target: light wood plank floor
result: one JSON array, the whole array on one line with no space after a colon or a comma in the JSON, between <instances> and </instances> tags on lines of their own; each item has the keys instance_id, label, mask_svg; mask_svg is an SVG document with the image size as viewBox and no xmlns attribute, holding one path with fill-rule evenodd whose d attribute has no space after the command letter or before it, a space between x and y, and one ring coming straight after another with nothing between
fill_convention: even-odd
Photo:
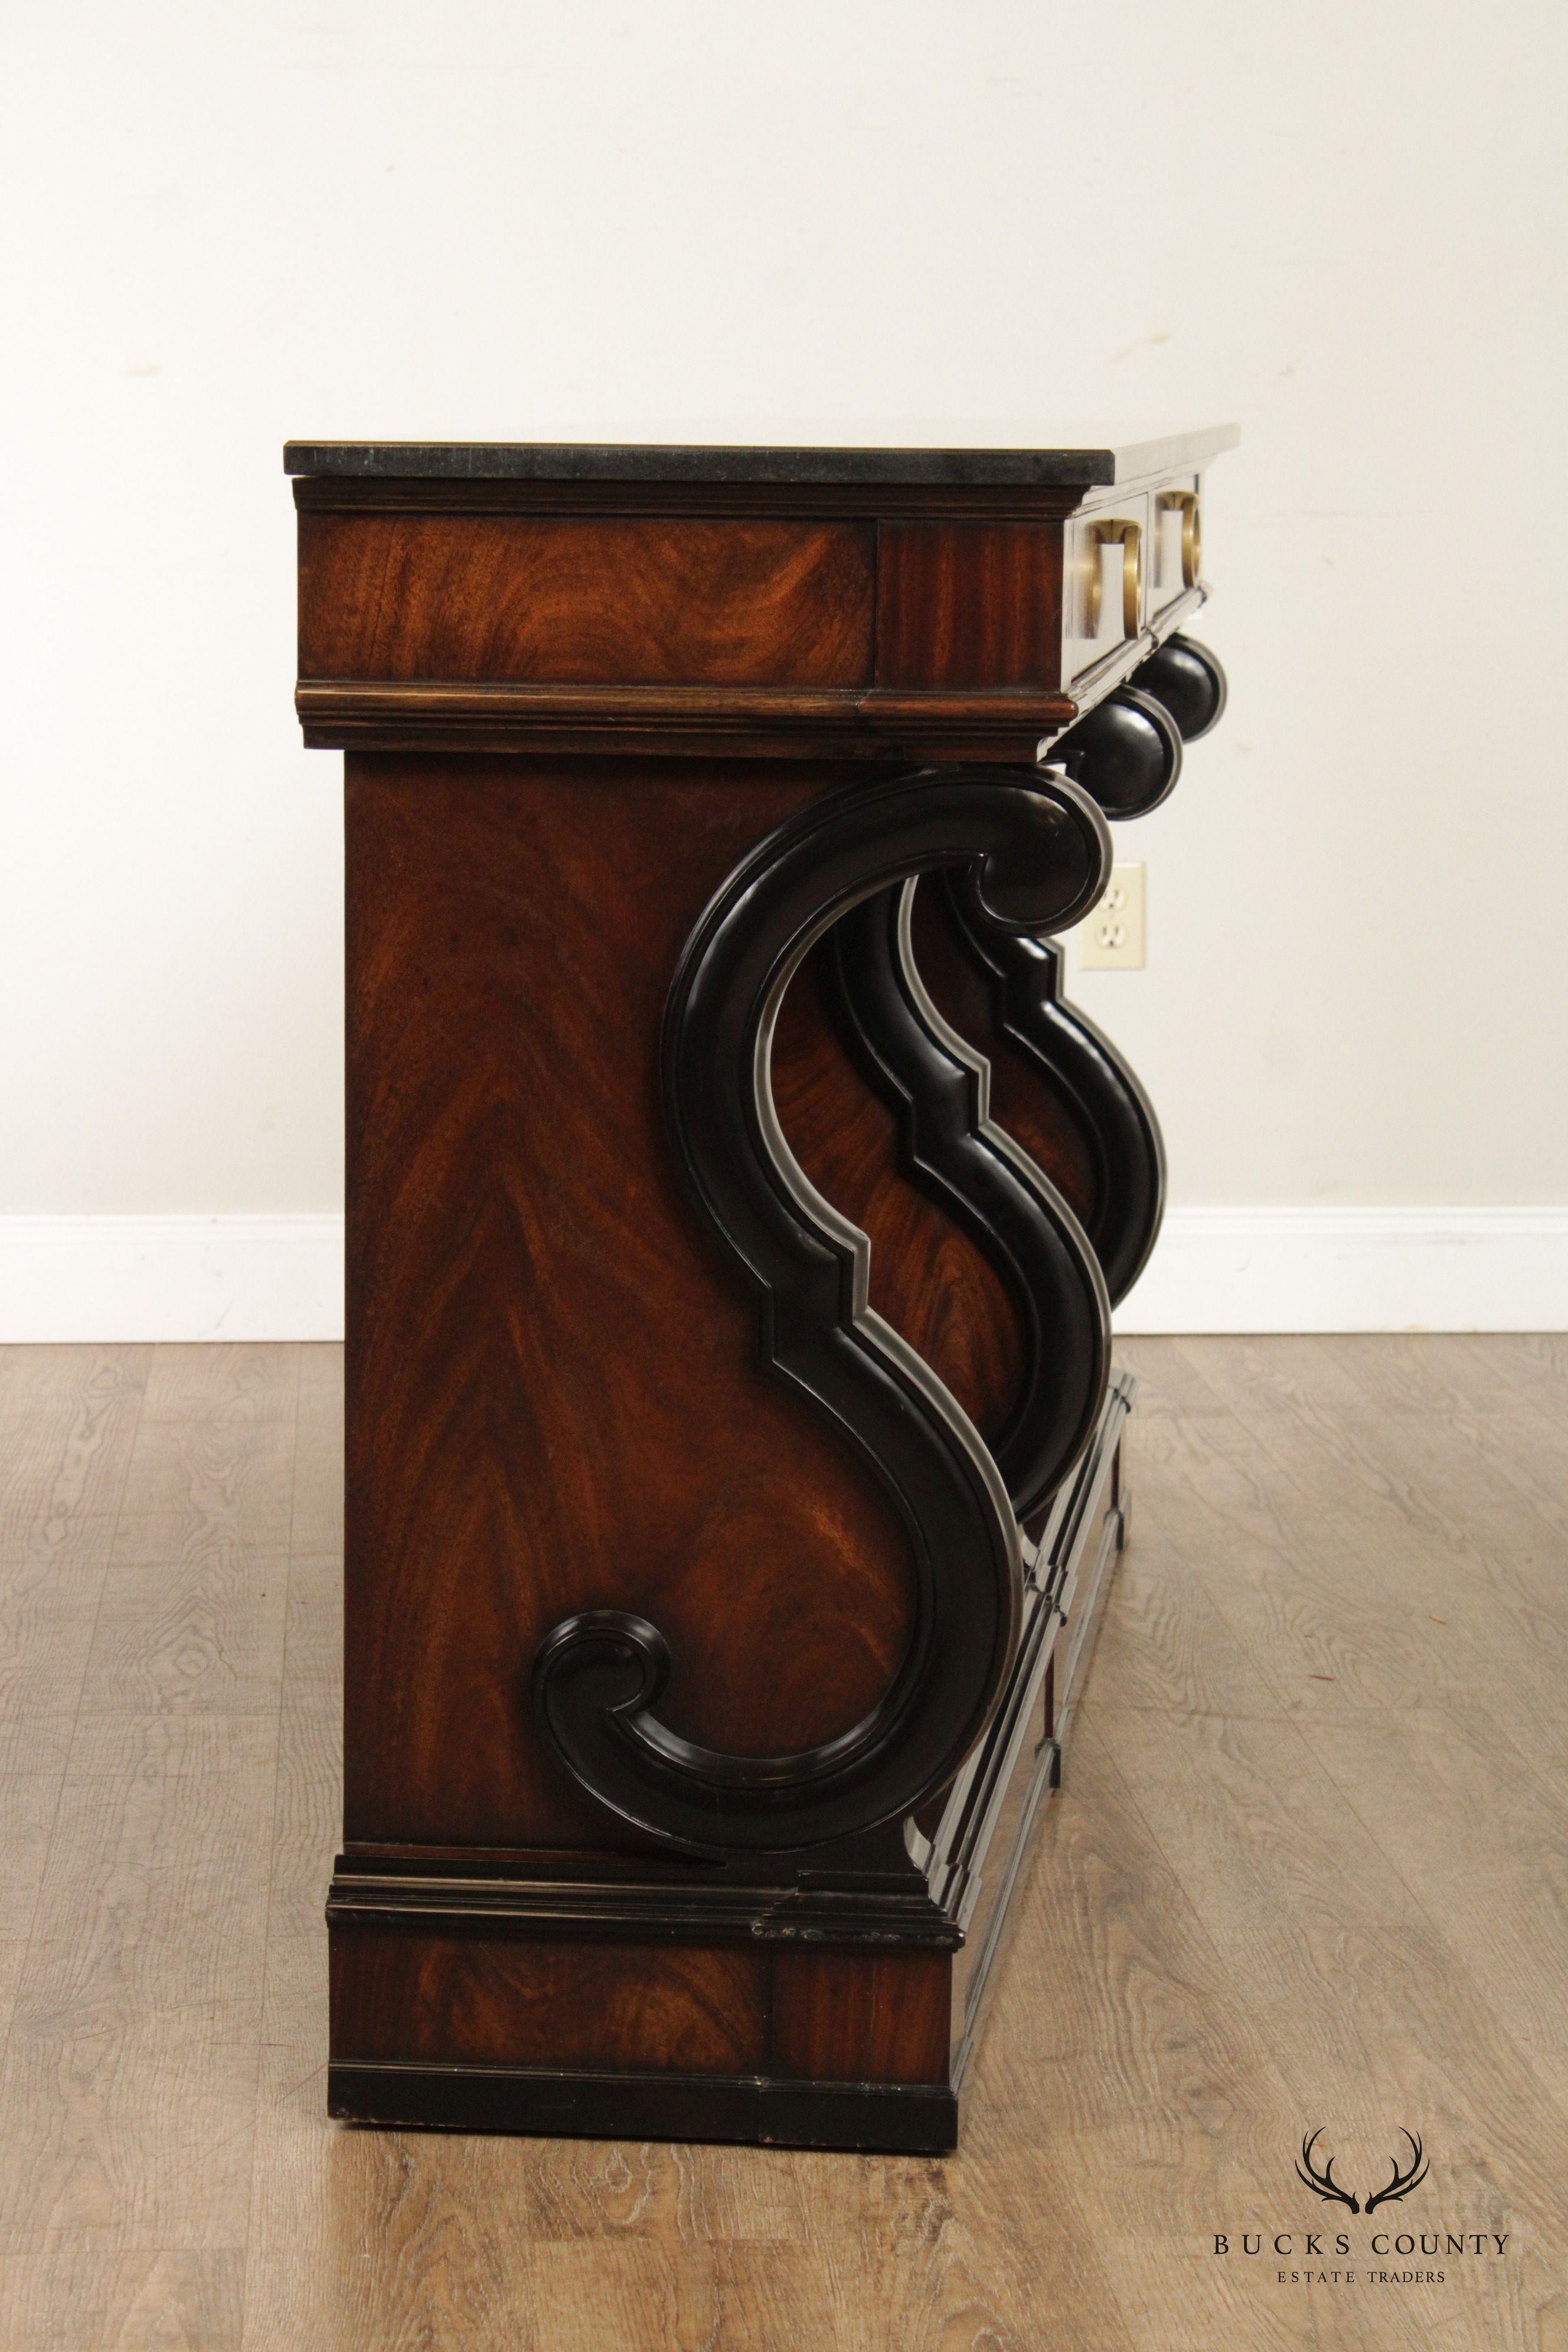
<instances>
[{"instance_id":1,"label":"light wood plank floor","mask_svg":"<svg viewBox=\"0 0 1568 2352\"><path fill-rule=\"evenodd\" d=\"M967 2095L963 2151L947 2161L351 2133L325 2122L323 1890L337 1827L339 1353L291 1347L0 1350L0 2347L631 2347L631 2352L1244 2352L1247 2347L1568 2352L1568 1340L1374 1338L1135 1341L1121 1351L1144 1378L1134 1431L1135 1516L1058 1800L1048 1814ZM1430 2182L1367 2222L1316 2202L1291 2171L1302 2133L1319 2124L1363 2193L1413 2128L1430 2150ZM1467 2253L1353 2263L1355 2284L1296 2280L1343 2225L1358 2243L1384 2225L1466 2237Z\"/></svg>"}]
</instances>

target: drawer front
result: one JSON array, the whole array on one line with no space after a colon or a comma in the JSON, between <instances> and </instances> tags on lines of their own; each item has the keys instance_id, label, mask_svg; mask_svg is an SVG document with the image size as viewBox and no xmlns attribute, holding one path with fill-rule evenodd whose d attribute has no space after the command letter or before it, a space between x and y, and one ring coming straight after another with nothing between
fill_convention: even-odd
<instances>
[{"instance_id":1,"label":"drawer front","mask_svg":"<svg viewBox=\"0 0 1568 2352\"><path fill-rule=\"evenodd\" d=\"M1064 680L1069 681L1084 674L1139 635L1148 613L1147 579L1151 500L1145 493L1080 514L1067 528L1064 590Z\"/></svg>"},{"instance_id":2,"label":"drawer front","mask_svg":"<svg viewBox=\"0 0 1568 2352\"><path fill-rule=\"evenodd\" d=\"M1147 567L1147 611L1152 618L1200 580L1202 544L1201 479L1194 475L1173 482L1152 494Z\"/></svg>"}]
</instances>

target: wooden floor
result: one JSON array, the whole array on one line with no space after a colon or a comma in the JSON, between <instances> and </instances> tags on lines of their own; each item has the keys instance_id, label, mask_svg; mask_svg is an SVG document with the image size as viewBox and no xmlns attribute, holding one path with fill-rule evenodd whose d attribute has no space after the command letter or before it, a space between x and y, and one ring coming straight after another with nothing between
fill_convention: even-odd
<instances>
[{"instance_id":1,"label":"wooden floor","mask_svg":"<svg viewBox=\"0 0 1568 2352\"><path fill-rule=\"evenodd\" d=\"M1134 1519L1058 1800L1049 1811L967 2095L963 2153L946 2161L351 2133L325 2122L323 1891L337 1826L339 1357L334 1349L242 1347L0 1350L0 2347L761 2347L787 2352L1241 2352L1253 2346L1566 2352L1568 2173L1568 1340L1370 1338L1135 1342ZM1354 2263L1355 2283L1291 2283L1308 2229L1374 2230L1504 2234L1505 2252ZM1352 2186L1379 2185L1405 2126L1424 2137L1432 2172L1410 2200L1358 2221L1310 2196L1291 2169L1302 2133L1321 2124Z\"/></svg>"}]
</instances>

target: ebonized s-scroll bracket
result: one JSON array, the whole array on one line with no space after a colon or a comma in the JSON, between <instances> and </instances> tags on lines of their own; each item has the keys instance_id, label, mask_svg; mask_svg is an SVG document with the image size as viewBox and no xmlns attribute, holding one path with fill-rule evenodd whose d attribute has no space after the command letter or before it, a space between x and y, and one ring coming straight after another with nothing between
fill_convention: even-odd
<instances>
[{"instance_id":1,"label":"ebonized s-scroll bracket","mask_svg":"<svg viewBox=\"0 0 1568 2352\"><path fill-rule=\"evenodd\" d=\"M534 1706L545 1738L577 1785L668 1852L721 1861L819 1848L901 1819L952 1778L982 1734L1001 1693L1017 1637L1024 1591L1017 1503L1051 1491L1095 1424L1108 1380L1108 1299L1092 1248L1048 1181L987 1118L984 1066L935 1014L898 939L900 889L922 873L961 877L967 919L981 938L1028 941L1077 921L1100 896L1110 866L1110 838L1099 805L1067 776L1031 769L952 767L889 778L814 803L760 844L721 886L688 940L668 998L662 1049L668 1128L695 1203L756 1293L763 1364L826 1414L886 1491L906 1530L914 1569L914 1633L895 1680L864 1718L837 1738L797 1753L756 1759L702 1748L677 1735L658 1714L670 1660L658 1627L621 1610L578 1612L552 1630L533 1663ZM773 1108L768 1065L778 1006L803 958L846 916L869 962L860 1001L868 1032L905 1095L931 1175L957 1213L985 1227L1032 1313L1037 1339L1027 1391L1002 1448L1006 1476L942 1383L868 1303L868 1240L813 1189L788 1148Z\"/></svg>"},{"instance_id":2,"label":"ebonized s-scroll bracket","mask_svg":"<svg viewBox=\"0 0 1568 2352\"><path fill-rule=\"evenodd\" d=\"M1158 1236L1164 1202L1165 1163L1162 1133L1152 1106L1133 1071L1107 1036L1062 994L1063 950L1050 939L995 937L979 919L963 877L943 878L946 910L955 938L991 986L995 1027L1069 1105L1091 1160L1093 1201L1084 1223L1113 1307L1120 1303L1144 1267Z\"/></svg>"},{"instance_id":3,"label":"ebonized s-scroll bracket","mask_svg":"<svg viewBox=\"0 0 1568 2352\"><path fill-rule=\"evenodd\" d=\"M1032 1159L989 1116L990 1066L942 1017L924 987L910 935L915 881L859 904L835 927L832 936L837 996L865 1076L899 1118L900 1166L907 1179L946 1211L996 1265L1016 1299L1025 1342L1025 1374L1012 1409L990 1445L1018 1520L1026 1523L1047 1501L1087 1441L1103 1393L1110 1306L1092 1244L1064 1198ZM973 877L959 870L941 878L961 899L986 951L1055 954L1043 938L999 930L974 900Z\"/></svg>"},{"instance_id":4,"label":"ebonized s-scroll bracket","mask_svg":"<svg viewBox=\"0 0 1568 2352\"><path fill-rule=\"evenodd\" d=\"M1074 1311L1085 1234L1114 1307L1145 1267L1161 1229L1166 1168L1159 1122L1141 1083L1110 1039L1062 995L1063 950L1049 936L1002 929L985 919L971 872L952 867L922 883L916 878L860 906L834 930L836 992L865 1077L898 1117L903 1174L957 1221L1008 1281L1020 1309L1026 1366L1016 1403L992 1445L1020 1521L1030 1522L1061 1478L1062 1369L1079 1345ZM1184 744L1211 730L1226 707L1225 672L1208 648L1175 635L1051 748L1050 758L1114 821L1146 814L1168 798L1181 772ZM987 1122L987 1035L960 1036L932 1003L918 969L912 934L915 892L935 890L951 940L990 993L992 1034L1005 1039L1065 1108L1089 1163L1089 1197L1081 1228L1037 1165Z\"/></svg>"}]
</instances>

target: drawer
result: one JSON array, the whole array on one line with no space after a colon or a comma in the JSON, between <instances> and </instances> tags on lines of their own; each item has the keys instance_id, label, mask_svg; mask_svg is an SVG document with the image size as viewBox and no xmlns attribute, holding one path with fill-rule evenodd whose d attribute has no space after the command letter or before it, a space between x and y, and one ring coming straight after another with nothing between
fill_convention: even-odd
<instances>
[{"instance_id":1,"label":"drawer","mask_svg":"<svg viewBox=\"0 0 1568 2352\"><path fill-rule=\"evenodd\" d=\"M1146 618L1147 544L1151 520L1149 494L1139 494L1076 517L1067 527L1064 572L1064 682L1069 682L1117 651L1127 639L1138 636Z\"/></svg>"},{"instance_id":2,"label":"drawer","mask_svg":"<svg viewBox=\"0 0 1568 2352\"><path fill-rule=\"evenodd\" d=\"M1194 476L1172 483L1152 494L1148 558L1147 610L1152 618L1200 580L1202 555L1201 480Z\"/></svg>"}]
</instances>

